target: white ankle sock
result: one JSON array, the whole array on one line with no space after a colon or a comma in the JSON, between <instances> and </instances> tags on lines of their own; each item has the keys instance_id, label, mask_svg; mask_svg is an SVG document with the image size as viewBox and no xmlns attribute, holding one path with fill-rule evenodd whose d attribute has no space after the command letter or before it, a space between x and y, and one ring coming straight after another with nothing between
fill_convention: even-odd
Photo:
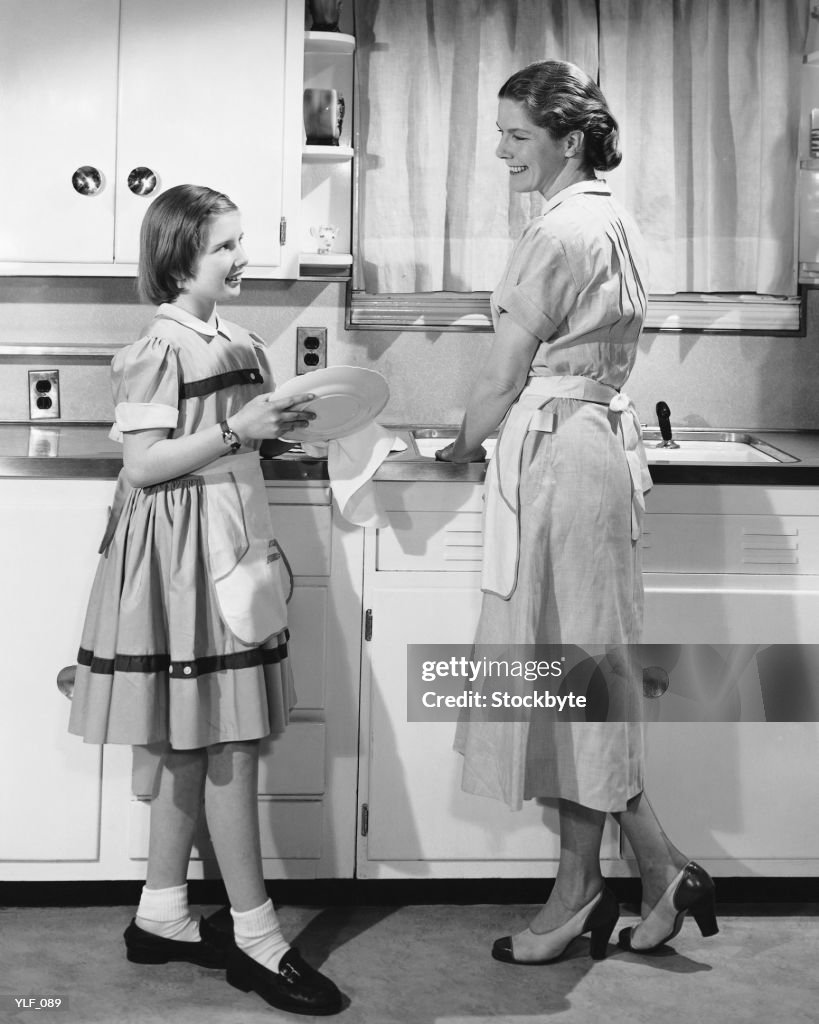
<instances>
[{"instance_id":1,"label":"white ankle sock","mask_svg":"<svg viewBox=\"0 0 819 1024\"><path fill-rule=\"evenodd\" d=\"M198 922L191 918L188 907L187 884L163 889L150 889L143 887L136 917L137 926L149 933L165 938L180 941L196 942L200 940Z\"/></svg>"},{"instance_id":2,"label":"white ankle sock","mask_svg":"<svg viewBox=\"0 0 819 1024\"><path fill-rule=\"evenodd\" d=\"M238 912L230 908L234 924L234 936L236 945L246 954L270 970L277 971L282 957L290 948L289 943L283 937L271 900L269 898L263 905L246 912Z\"/></svg>"}]
</instances>

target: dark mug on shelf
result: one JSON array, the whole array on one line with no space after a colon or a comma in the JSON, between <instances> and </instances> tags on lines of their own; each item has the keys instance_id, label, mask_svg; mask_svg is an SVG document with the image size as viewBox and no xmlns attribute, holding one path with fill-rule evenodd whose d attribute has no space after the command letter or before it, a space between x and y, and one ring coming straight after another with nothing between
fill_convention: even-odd
<instances>
[{"instance_id":1,"label":"dark mug on shelf","mask_svg":"<svg viewBox=\"0 0 819 1024\"><path fill-rule=\"evenodd\" d=\"M303 111L307 145L339 145L339 141L345 109L344 99L333 89L319 89L312 88L304 90Z\"/></svg>"},{"instance_id":2,"label":"dark mug on shelf","mask_svg":"<svg viewBox=\"0 0 819 1024\"><path fill-rule=\"evenodd\" d=\"M342 5L341 0L308 0L308 7L312 22L311 29L317 31L339 32L339 19Z\"/></svg>"}]
</instances>

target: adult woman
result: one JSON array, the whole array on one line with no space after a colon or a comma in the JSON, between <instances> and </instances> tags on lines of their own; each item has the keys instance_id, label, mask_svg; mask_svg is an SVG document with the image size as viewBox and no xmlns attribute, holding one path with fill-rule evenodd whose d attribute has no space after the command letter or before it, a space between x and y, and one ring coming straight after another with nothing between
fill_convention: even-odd
<instances>
[{"instance_id":1,"label":"adult woman","mask_svg":"<svg viewBox=\"0 0 819 1024\"><path fill-rule=\"evenodd\" d=\"M629 682L635 677L628 667L628 645L638 643L642 620L642 587L638 545L643 496L650 482L634 407L620 392L632 369L646 309L646 259L638 229L594 173L620 164L617 125L595 83L578 67L561 61L543 61L513 74L499 92L497 156L507 164L514 192L541 192L548 204L520 236L492 301L496 337L467 406L458 438L437 456L452 463L483 459L482 442L506 417L487 477L482 607L476 645L593 644L609 646L613 670ZM635 852L643 884L643 921L619 935L622 947L653 950L678 932L687 909L693 911L704 935L716 932L712 880L668 841L643 794L643 749L637 689L630 685L617 722L508 722L468 720L459 724L455 746L464 756L464 788L520 806L523 798L558 800L561 848L556 881L548 900L525 931L496 941L492 956L513 963L544 963L558 958L577 935L592 931L591 956L602 957L618 916L617 902L602 880L599 857L606 812L615 814Z\"/></svg>"}]
</instances>

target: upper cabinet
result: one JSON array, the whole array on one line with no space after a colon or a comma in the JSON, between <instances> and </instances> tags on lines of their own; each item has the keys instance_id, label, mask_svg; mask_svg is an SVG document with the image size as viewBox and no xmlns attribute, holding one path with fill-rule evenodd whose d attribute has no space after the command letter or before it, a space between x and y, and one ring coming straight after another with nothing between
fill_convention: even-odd
<instances>
[{"instance_id":1,"label":"upper cabinet","mask_svg":"<svg viewBox=\"0 0 819 1024\"><path fill-rule=\"evenodd\" d=\"M172 185L191 181L225 191L240 206L251 265L247 276L292 279L299 275L304 27L304 0L173 0L32 0L0 0L0 127L6 156L0 165L0 187L8 199L0 230L0 274L133 275L138 255L139 227L151 198Z\"/></svg>"}]
</instances>

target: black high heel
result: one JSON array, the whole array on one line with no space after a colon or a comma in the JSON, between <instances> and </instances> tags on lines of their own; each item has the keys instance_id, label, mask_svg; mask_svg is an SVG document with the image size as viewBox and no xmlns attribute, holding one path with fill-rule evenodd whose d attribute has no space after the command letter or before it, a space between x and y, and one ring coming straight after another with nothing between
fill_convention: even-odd
<instances>
[{"instance_id":1,"label":"black high heel","mask_svg":"<svg viewBox=\"0 0 819 1024\"><path fill-rule=\"evenodd\" d=\"M590 931L590 955L593 960L605 959L609 939L616 925L619 915L619 907L615 895L605 885L600 893L565 924L539 937L551 936L554 949L546 956L533 960L519 959L514 955L513 936L506 936L495 941L492 951L493 958L502 962L527 965L541 965L553 963L561 959L574 939Z\"/></svg>"},{"instance_id":2,"label":"black high heel","mask_svg":"<svg viewBox=\"0 0 819 1024\"><path fill-rule=\"evenodd\" d=\"M674 879L645 919L635 926L622 929L617 942L622 949L638 952L650 952L670 941L679 933L686 913L692 913L703 937L713 936L719 932L715 910L715 888L713 880L701 866L691 860Z\"/></svg>"}]
</instances>

